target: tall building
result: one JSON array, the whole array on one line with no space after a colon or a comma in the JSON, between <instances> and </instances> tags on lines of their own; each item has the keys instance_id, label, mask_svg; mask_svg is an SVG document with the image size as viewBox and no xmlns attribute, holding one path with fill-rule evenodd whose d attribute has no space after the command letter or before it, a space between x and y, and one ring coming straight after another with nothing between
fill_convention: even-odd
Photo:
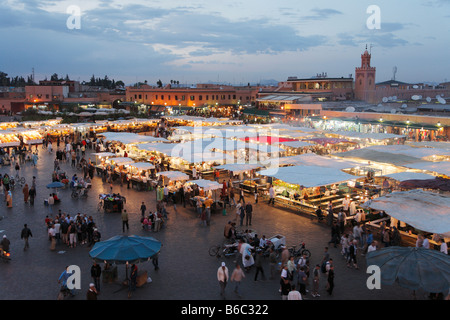
<instances>
[{"instance_id":1,"label":"tall building","mask_svg":"<svg viewBox=\"0 0 450 320\"><path fill-rule=\"evenodd\" d=\"M355 87L354 89L355 99L364 101L374 103L376 98L375 89L376 88L375 83L376 68L371 66L371 55L366 48L365 52L361 56L361 67L355 67Z\"/></svg>"}]
</instances>

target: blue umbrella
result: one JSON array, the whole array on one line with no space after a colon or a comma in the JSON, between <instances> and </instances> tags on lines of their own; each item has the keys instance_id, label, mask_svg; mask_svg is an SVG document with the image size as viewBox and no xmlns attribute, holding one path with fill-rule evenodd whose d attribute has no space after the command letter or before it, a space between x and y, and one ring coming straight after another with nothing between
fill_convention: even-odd
<instances>
[{"instance_id":1,"label":"blue umbrella","mask_svg":"<svg viewBox=\"0 0 450 320\"><path fill-rule=\"evenodd\" d=\"M443 253L437 250L423 248L409 247L401 247L393 246L370 252L366 256L367 265L376 265L380 267L381 283L391 285L397 282L401 286L413 290L422 289L428 292L435 293L443 292L444 294L448 294L450 283L450 256Z\"/></svg>"},{"instance_id":2,"label":"blue umbrella","mask_svg":"<svg viewBox=\"0 0 450 320\"><path fill-rule=\"evenodd\" d=\"M47 185L46 187L49 188L61 188L65 186L66 185L60 182L56 181L54 182L53 182Z\"/></svg>"},{"instance_id":3,"label":"blue umbrella","mask_svg":"<svg viewBox=\"0 0 450 320\"><path fill-rule=\"evenodd\" d=\"M117 264L134 263L146 261L158 253L161 247L161 242L152 237L144 237L132 235L133 236L115 236L105 241L97 242L90 251L89 254L92 258L99 262L113 263Z\"/></svg>"}]
</instances>

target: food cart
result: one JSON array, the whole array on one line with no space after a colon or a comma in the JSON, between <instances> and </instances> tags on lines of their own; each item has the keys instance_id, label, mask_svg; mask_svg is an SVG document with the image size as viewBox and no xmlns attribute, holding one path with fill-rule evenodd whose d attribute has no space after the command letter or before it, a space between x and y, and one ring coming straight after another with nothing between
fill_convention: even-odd
<instances>
[{"instance_id":1,"label":"food cart","mask_svg":"<svg viewBox=\"0 0 450 320\"><path fill-rule=\"evenodd\" d=\"M116 212L121 213L124 208L124 205L126 201L126 198L118 194L101 194L100 193L99 198L103 203L102 202L102 207L105 213L112 213Z\"/></svg>"}]
</instances>

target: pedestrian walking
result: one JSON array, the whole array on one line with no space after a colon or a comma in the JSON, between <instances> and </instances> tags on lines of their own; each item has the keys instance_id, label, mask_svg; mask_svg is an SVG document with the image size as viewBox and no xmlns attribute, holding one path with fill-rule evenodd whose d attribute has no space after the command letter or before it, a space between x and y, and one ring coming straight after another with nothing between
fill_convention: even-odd
<instances>
[{"instance_id":1,"label":"pedestrian walking","mask_svg":"<svg viewBox=\"0 0 450 320\"><path fill-rule=\"evenodd\" d=\"M129 285L128 298L132 298L131 297L132 292L134 292L136 288L137 280L138 269L136 265L134 264L132 264L130 274Z\"/></svg>"},{"instance_id":2,"label":"pedestrian walking","mask_svg":"<svg viewBox=\"0 0 450 320\"><path fill-rule=\"evenodd\" d=\"M28 184L25 184L25 185L22 191L24 196L24 202L26 203L28 202L29 194L29 189Z\"/></svg>"},{"instance_id":3,"label":"pedestrian walking","mask_svg":"<svg viewBox=\"0 0 450 320\"><path fill-rule=\"evenodd\" d=\"M275 274L277 271L278 259L277 254L273 248L274 247L270 247L269 261L270 271L270 278L268 279L272 280L273 279Z\"/></svg>"},{"instance_id":4,"label":"pedestrian walking","mask_svg":"<svg viewBox=\"0 0 450 320\"><path fill-rule=\"evenodd\" d=\"M266 280L266 279L262 265L263 258L262 254L262 250L257 250L257 253L255 257L255 264L256 270L255 274L254 281L257 281L257 279L259 272L261 272L263 281L264 280Z\"/></svg>"},{"instance_id":5,"label":"pedestrian walking","mask_svg":"<svg viewBox=\"0 0 450 320\"><path fill-rule=\"evenodd\" d=\"M274 205L275 196L275 192L272 185L270 185L269 192L269 203L267 204L271 204Z\"/></svg>"},{"instance_id":6,"label":"pedestrian walking","mask_svg":"<svg viewBox=\"0 0 450 320\"><path fill-rule=\"evenodd\" d=\"M156 271L159 270L159 252L155 254L151 259L152 259L152 263L154 267L155 272Z\"/></svg>"},{"instance_id":7,"label":"pedestrian walking","mask_svg":"<svg viewBox=\"0 0 450 320\"><path fill-rule=\"evenodd\" d=\"M289 280L288 279L284 279L282 278L280 282L281 287L280 289L281 295L281 299L284 300L288 300L288 296L290 291L291 291L291 285Z\"/></svg>"},{"instance_id":8,"label":"pedestrian walking","mask_svg":"<svg viewBox=\"0 0 450 320\"><path fill-rule=\"evenodd\" d=\"M69 242L69 246L70 248L74 248L76 247L76 243L77 237L76 238L77 233L77 229L75 224L73 220L71 220L68 229Z\"/></svg>"},{"instance_id":9,"label":"pedestrian walking","mask_svg":"<svg viewBox=\"0 0 450 320\"><path fill-rule=\"evenodd\" d=\"M313 287L312 296L315 297L320 297L319 291L320 275L320 268L321 268L319 264L317 264L314 269L313 272Z\"/></svg>"},{"instance_id":10,"label":"pedestrian walking","mask_svg":"<svg viewBox=\"0 0 450 320\"><path fill-rule=\"evenodd\" d=\"M100 290L100 284L101 268L94 260L92 267L91 268L91 276L93 280L94 286L95 284L95 288L97 291L97 295Z\"/></svg>"},{"instance_id":11,"label":"pedestrian walking","mask_svg":"<svg viewBox=\"0 0 450 320\"><path fill-rule=\"evenodd\" d=\"M145 216L146 211L146 207L144 202L143 201L140 208L142 217L143 219Z\"/></svg>"},{"instance_id":12,"label":"pedestrian walking","mask_svg":"<svg viewBox=\"0 0 450 320\"><path fill-rule=\"evenodd\" d=\"M87 300L97 300L98 293L94 283L91 283L87 292L86 297Z\"/></svg>"},{"instance_id":13,"label":"pedestrian walking","mask_svg":"<svg viewBox=\"0 0 450 320\"><path fill-rule=\"evenodd\" d=\"M308 292L306 289L306 287L308 279L307 275L305 271L305 267L303 266L302 265L299 269L297 276L297 283L299 287L299 292L304 296Z\"/></svg>"},{"instance_id":14,"label":"pedestrian walking","mask_svg":"<svg viewBox=\"0 0 450 320\"><path fill-rule=\"evenodd\" d=\"M34 200L36 195L36 191L35 186L32 186L29 190L29 197L30 205L33 206L34 206Z\"/></svg>"},{"instance_id":15,"label":"pedestrian walking","mask_svg":"<svg viewBox=\"0 0 450 320\"><path fill-rule=\"evenodd\" d=\"M245 207L246 215L246 226L251 226L252 218L252 214L253 210L251 202L247 203Z\"/></svg>"},{"instance_id":16,"label":"pedestrian walking","mask_svg":"<svg viewBox=\"0 0 450 320\"><path fill-rule=\"evenodd\" d=\"M6 204L8 208L12 208L12 204L13 198L12 200L12 195L11 191L7 191L6 200Z\"/></svg>"},{"instance_id":17,"label":"pedestrian walking","mask_svg":"<svg viewBox=\"0 0 450 320\"><path fill-rule=\"evenodd\" d=\"M126 210L123 210L122 215L121 213L122 223L123 232L125 232L125 228L126 228L128 232L129 228L128 219L128 214Z\"/></svg>"},{"instance_id":18,"label":"pedestrian walking","mask_svg":"<svg viewBox=\"0 0 450 320\"><path fill-rule=\"evenodd\" d=\"M332 295L332 294L334 287L334 266L332 265L331 264L328 271L327 283L327 287L326 291L330 294L328 295Z\"/></svg>"},{"instance_id":19,"label":"pedestrian walking","mask_svg":"<svg viewBox=\"0 0 450 320\"><path fill-rule=\"evenodd\" d=\"M234 292L240 297L241 297L240 288L241 281L245 278L245 274L241 267L239 263L237 263L235 269L234 269L230 279L231 282L235 282L235 287Z\"/></svg>"},{"instance_id":20,"label":"pedestrian walking","mask_svg":"<svg viewBox=\"0 0 450 320\"><path fill-rule=\"evenodd\" d=\"M240 190L239 196L239 200L238 202L240 203L242 199L243 204L245 204L244 191L242 187Z\"/></svg>"},{"instance_id":21,"label":"pedestrian walking","mask_svg":"<svg viewBox=\"0 0 450 320\"><path fill-rule=\"evenodd\" d=\"M21 239L23 239L25 243L24 246L24 250L28 249L29 247L29 241L28 243L29 237L32 237L32 233L30 229L28 228L27 224L24 224L24 227L21 232Z\"/></svg>"},{"instance_id":22,"label":"pedestrian walking","mask_svg":"<svg viewBox=\"0 0 450 320\"><path fill-rule=\"evenodd\" d=\"M50 194L47 201L48 202L49 210L50 213L53 213L54 199L53 195L51 194Z\"/></svg>"},{"instance_id":23,"label":"pedestrian walking","mask_svg":"<svg viewBox=\"0 0 450 320\"><path fill-rule=\"evenodd\" d=\"M287 300L302 300L302 296L300 292L299 292L294 284L293 286L292 284L291 289L288 294Z\"/></svg>"},{"instance_id":24,"label":"pedestrian walking","mask_svg":"<svg viewBox=\"0 0 450 320\"><path fill-rule=\"evenodd\" d=\"M54 225L52 224L48 231L48 235L51 242L50 249L52 251L54 251L56 248L56 234L55 232Z\"/></svg>"},{"instance_id":25,"label":"pedestrian walking","mask_svg":"<svg viewBox=\"0 0 450 320\"><path fill-rule=\"evenodd\" d=\"M228 272L228 268L226 266L225 262L222 262L222 263L217 272L217 278L219 283L220 289L220 294L224 299L225 297L225 290L229 276Z\"/></svg>"}]
</instances>

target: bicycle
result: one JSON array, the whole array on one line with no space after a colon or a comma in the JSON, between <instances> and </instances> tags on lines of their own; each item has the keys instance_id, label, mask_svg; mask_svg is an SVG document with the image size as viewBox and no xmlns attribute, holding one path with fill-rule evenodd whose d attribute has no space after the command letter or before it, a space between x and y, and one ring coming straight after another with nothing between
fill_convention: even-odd
<instances>
[{"instance_id":1,"label":"bicycle","mask_svg":"<svg viewBox=\"0 0 450 320\"><path fill-rule=\"evenodd\" d=\"M297 250L296 251L297 246L292 246L287 250L290 252L291 256L297 257L301 257L301 256L305 255L307 256L305 257L309 259L311 256L311 252L307 249L305 248L305 244L304 242L299 245L301 247Z\"/></svg>"},{"instance_id":2,"label":"bicycle","mask_svg":"<svg viewBox=\"0 0 450 320\"><path fill-rule=\"evenodd\" d=\"M18 183L20 187L21 185L21 187L25 185L26 181L26 179L24 177L16 176L15 177L11 176L11 181L14 181L14 184Z\"/></svg>"},{"instance_id":3,"label":"bicycle","mask_svg":"<svg viewBox=\"0 0 450 320\"><path fill-rule=\"evenodd\" d=\"M209 248L209 255L212 256L216 256L218 259L222 256L228 257L236 255L238 252L238 244L236 241L235 243L229 244L224 244L214 245Z\"/></svg>"}]
</instances>

